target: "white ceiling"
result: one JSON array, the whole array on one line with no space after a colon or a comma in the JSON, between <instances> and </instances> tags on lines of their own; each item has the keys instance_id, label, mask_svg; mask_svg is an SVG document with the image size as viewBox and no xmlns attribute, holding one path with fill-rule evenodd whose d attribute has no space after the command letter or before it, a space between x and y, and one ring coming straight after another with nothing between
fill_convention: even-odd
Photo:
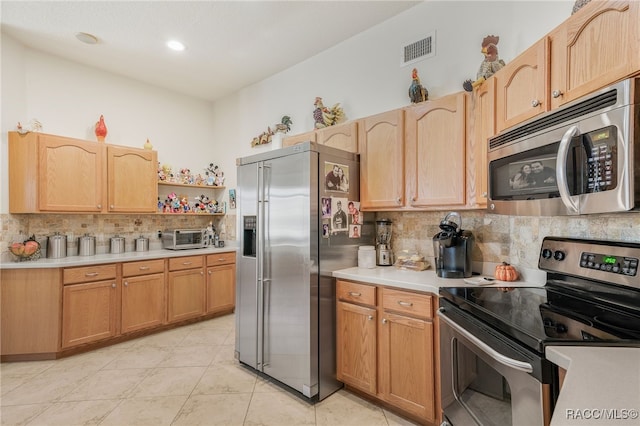
<instances>
[{"instance_id":1,"label":"white ceiling","mask_svg":"<svg viewBox=\"0 0 640 426\"><path fill-rule=\"evenodd\" d=\"M2 1L0 5L2 31L29 47L80 63L132 78L188 95L213 101L266 78L319 53L421 2L419 1L127 1ZM99 39L98 45L86 45L75 38L77 32L91 33ZM165 44L171 38L177 38L188 46L185 52L170 51Z\"/></svg>"}]
</instances>

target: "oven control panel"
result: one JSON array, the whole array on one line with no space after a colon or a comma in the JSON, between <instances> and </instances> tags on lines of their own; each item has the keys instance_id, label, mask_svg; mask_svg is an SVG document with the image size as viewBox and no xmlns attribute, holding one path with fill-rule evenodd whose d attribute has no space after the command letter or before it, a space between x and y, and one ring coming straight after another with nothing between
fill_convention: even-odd
<instances>
[{"instance_id":1,"label":"oven control panel","mask_svg":"<svg viewBox=\"0 0 640 426\"><path fill-rule=\"evenodd\" d=\"M550 272L603 281L611 283L640 289L640 275L638 270L640 265L640 244L636 243L620 241L593 240L559 237L545 237L540 250L538 265L539 269Z\"/></svg>"},{"instance_id":2,"label":"oven control panel","mask_svg":"<svg viewBox=\"0 0 640 426\"><path fill-rule=\"evenodd\" d=\"M607 255L596 253L582 252L580 263L581 267L614 273L634 276L637 274L639 259L621 256Z\"/></svg>"}]
</instances>

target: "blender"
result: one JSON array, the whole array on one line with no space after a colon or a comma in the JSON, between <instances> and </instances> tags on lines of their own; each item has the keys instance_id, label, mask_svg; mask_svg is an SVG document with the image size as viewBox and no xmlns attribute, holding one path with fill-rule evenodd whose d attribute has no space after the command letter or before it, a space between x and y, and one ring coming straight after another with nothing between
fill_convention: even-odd
<instances>
[{"instance_id":1,"label":"blender","mask_svg":"<svg viewBox=\"0 0 640 426\"><path fill-rule=\"evenodd\" d=\"M392 232L392 221L386 219L376 220L376 264L379 266L391 266L393 262L392 259L392 252L390 247L390 243Z\"/></svg>"}]
</instances>

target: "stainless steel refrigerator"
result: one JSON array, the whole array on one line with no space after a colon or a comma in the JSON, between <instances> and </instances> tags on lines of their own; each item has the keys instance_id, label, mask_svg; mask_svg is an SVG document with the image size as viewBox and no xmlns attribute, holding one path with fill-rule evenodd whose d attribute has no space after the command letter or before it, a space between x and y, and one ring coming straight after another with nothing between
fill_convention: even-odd
<instances>
[{"instance_id":1,"label":"stainless steel refrigerator","mask_svg":"<svg viewBox=\"0 0 640 426\"><path fill-rule=\"evenodd\" d=\"M309 142L243 158L237 160L237 192L240 252L237 271L236 330L236 357L242 363L274 379L312 400L321 400L343 386L336 379L335 339L335 281L332 271L357 265L357 246L374 244L373 221L351 215L349 201L359 205L359 156L355 154Z\"/></svg>"}]
</instances>

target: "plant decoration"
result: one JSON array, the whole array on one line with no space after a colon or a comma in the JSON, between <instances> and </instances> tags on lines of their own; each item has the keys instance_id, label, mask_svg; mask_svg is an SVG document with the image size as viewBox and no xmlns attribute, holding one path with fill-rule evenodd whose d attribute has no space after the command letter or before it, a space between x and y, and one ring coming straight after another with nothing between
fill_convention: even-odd
<instances>
[{"instance_id":1,"label":"plant decoration","mask_svg":"<svg viewBox=\"0 0 640 426\"><path fill-rule=\"evenodd\" d=\"M270 143L272 142L272 136L276 133L281 133L285 134L290 131L292 122L291 117L286 115L282 117L281 122L274 125L274 130L269 127L263 132L252 140L251 145L253 147Z\"/></svg>"},{"instance_id":2,"label":"plant decoration","mask_svg":"<svg viewBox=\"0 0 640 426\"><path fill-rule=\"evenodd\" d=\"M483 39L481 52L484 54L485 58L481 64L476 77L476 81L467 80L463 82L463 86L464 90L470 92L482 84L482 83L496 72L505 66L505 62L498 58L498 52L497 45L499 41L499 37L494 35L488 35Z\"/></svg>"},{"instance_id":3,"label":"plant decoration","mask_svg":"<svg viewBox=\"0 0 640 426\"><path fill-rule=\"evenodd\" d=\"M16 128L17 132L22 135L26 134L30 132L38 132L42 131L42 124L36 119L32 119L26 125L22 125L21 122L18 122Z\"/></svg>"},{"instance_id":4,"label":"plant decoration","mask_svg":"<svg viewBox=\"0 0 640 426\"><path fill-rule=\"evenodd\" d=\"M316 97L315 99L313 115L315 126L318 129L335 125L343 121L345 117L344 112L339 103L334 104L331 108L324 107L321 97Z\"/></svg>"}]
</instances>

